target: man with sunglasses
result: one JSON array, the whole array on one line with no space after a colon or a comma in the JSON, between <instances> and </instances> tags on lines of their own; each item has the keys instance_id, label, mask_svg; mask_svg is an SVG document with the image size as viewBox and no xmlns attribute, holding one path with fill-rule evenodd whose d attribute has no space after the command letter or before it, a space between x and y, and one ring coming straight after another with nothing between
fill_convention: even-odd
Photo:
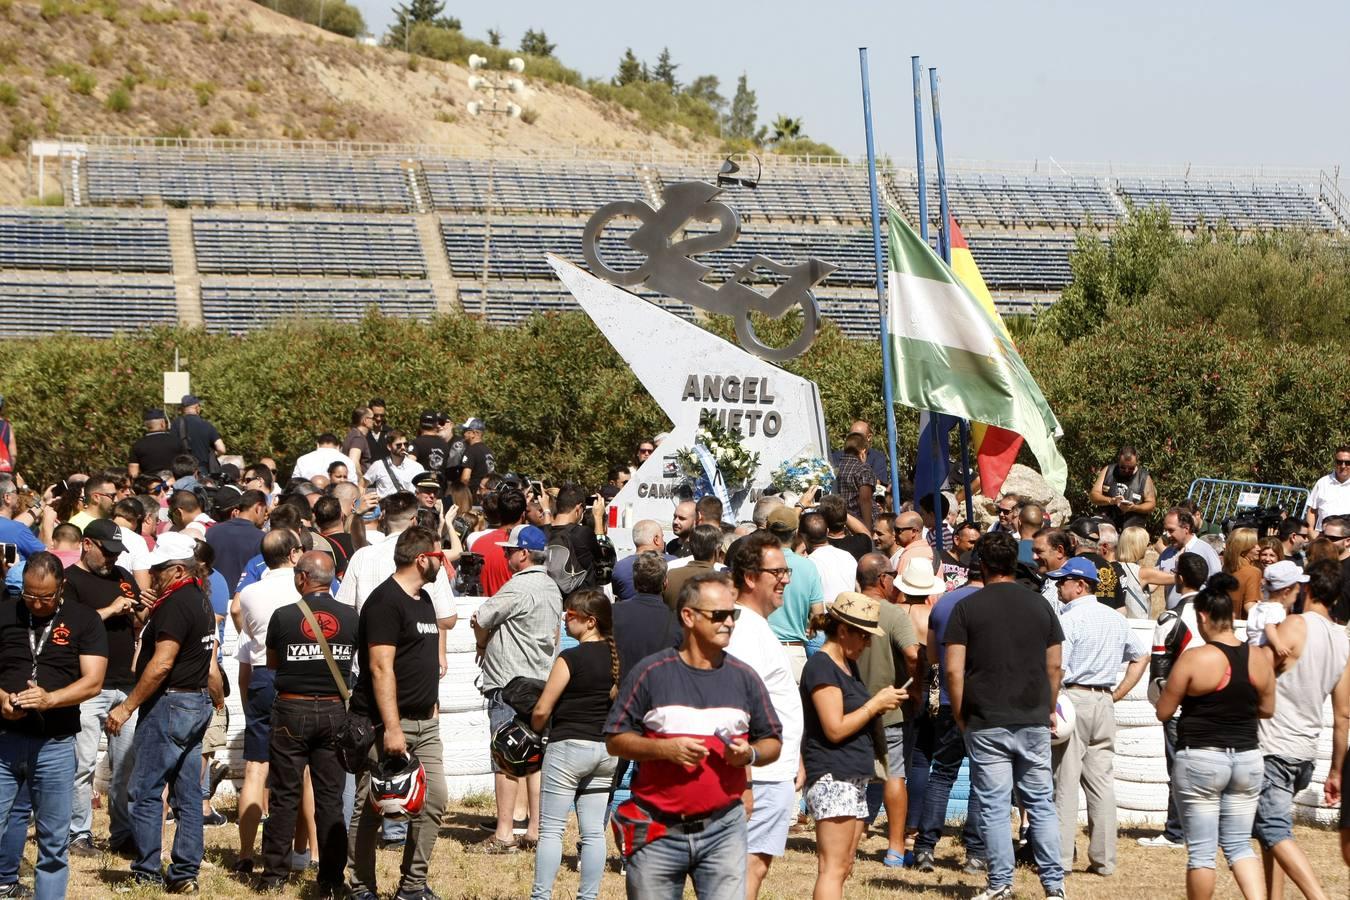
<instances>
[{"instance_id":1,"label":"man with sunglasses","mask_svg":"<svg viewBox=\"0 0 1350 900\"><path fill-rule=\"evenodd\" d=\"M35 819L37 855L35 895L40 900L65 898L69 873L67 851L71 823L81 703L99 694L105 675L108 651L106 634L97 613L82 604L64 601L65 579L62 564L52 553L40 552L27 559L21 597L0 599L0 822L7 822L21 790L30 796Z\"/></svg>"},{"instance_id":2,"label":"man with sunglasses","mask_svg":"<svg viewBox=\"0 0 1350 900\"><path fill-rule=\"evenodd\" d=\"M83 487L83 508L69 519L70 523L78 527L83 531L93 520L110 518L118 498L115 482L101 474L89 477Z\"/></svg>"},{"instance_id":3,"label":"man with sunglasses","mask_svg":"<svg viewBox=\"0 0 1350 900\"><path fill-rule=\"evenodd\" d=\"M736 609L741 613L726 650L750 666L761 677L782 728L783 750L776 761L751 769L752 810L747 831L747 898L756 898L774 858L784 855L789 828L796 820L795 790L798 786L800 744L804 726L802 704L791 660L766 619L784 604L785 591L793 574L778 538L765 529L740 539L729 562L736 593Z\"/></svg>"},{"instance_id":4,"label":"man with sunglasses","mask_svg":"<svg viewBox=\"0 0 1350 900\"><path fill-rule=\"evenodd\" d=\"M406 434L396 429L390 429L386 434L388 441L386 454L372 462L365 472L365 480L369 489L373 489L380 499L400 491L412 492L418 476L422 475L426 470L409 451L410 445Z\"/></svg>"},{"instance_id":5,"label":"man with sunglasses","mask_svg":"<svg viewBox=\"0 0 1350 900\"><path fill-rule=\"evenodd\" d=\"M1332 517L1350 514L1350 444L1338 446L1334 454L1333 470L1316 482L1308 497L1307 503L1306 524L1311 532L1321 532L1327 519Z\"/></svg>"},{"instance_id":6,"label":"man with sunglasses","mask_svg":"<svg viewBox=\"0 0 1350 900\"><path fill-rule=\"evenodd\" d=\"M695 894L702 900L744 900L746 895L747 819L742 800L752 766L767 766L778 760L783 747L783 729L763 681L752 667L727 651L741 611L735 605L736 592L725 574L713 573L696 576L681 587L677 611L685 637L679 648L654 653L627 674L606 723L607 747L612 754L640 763L632 788L632 799L617 808L614 820L622 838L621 852L627 857L627 896L641 900L678 896L687 877L692 878Z\"/></svg>"},{"instance_id":7,"label":"man with sunglasses","mask_svg":"<svg viewBox=\"0 0 1350 900\"><path fill-rule=\"evenodd\" d=\"M387 416L386 403L383 398L376 397L371 399L367 405L371 418L371 425L367 436L370 458L372 462L382 459L388 455L393 430L387 426Z\"/></svg>"},{"instance_id":8,"label":"man with sunglasses","mask_svg":"<svg viewBox=\"0 0 1350 900\"><path fill-rule=\"evenodd\" d=\"M642 440L636 445L634 453L634 461L628 468L630 476L635 478L638 471L648 460L655 451L655 443L650 440Z\"/></svg>"},{"instance_id":9,"label":"man with sunglasses","mask_svg":"<svg viewBox=\"0 0 1350 900\"><path fill-rule=\"evenodd\" d=\"M989 533L1002 532L1018 535L1018 530L1017 514L1023 498L1019 495L1014 493L1004 493L996 502L997 521L990 527Z\"/></svg>"},{"instance_id":10,"label":"man with sunglasses","mask_svg":"<svg viewBox=\"0 0 1350 900\"><path fill-rule=\"evenodd\" d=\"M558 651L562 610L562 593L544 568L547 537L541 528L518 523L501 544L511 576L507 582L480 606L471 620L482 667L482 692L488 701L489 725L493 733L513 720L517 712L502 698L502 691L517 675L546 681ZM512 853L521 847L514 835L513 815L518 791L523 787L528 791L530 817L525 838L528 847L537 841L541 775L535 772L522 780L500 771L494 759L494 787L497 804L497 827L494 835L479 845L480 853Z\"/></svg>"},{"instance_id":11,"label":"man with sunglasses","mask_svg":"<svg viewBox=\"0 0 1350 900\"><path fill-rule=\"evenodd\" d=\"M429 866L447 799L443 749L438 721L438 692L441 652L437 614L428 590L445 566L435 533L413 525L397 536L394 551L395 572L368 596L361 610L357 634L359 677L351 698L351 714L368 716L377 734L369 756L372 767L385 757L412 754L424 768L427 786L426 801L420 814L409 822L406 846L400 868L401 878L396 900L440 900L427 884ZM346 895L353 900L375 900L377 893L375 857L381 817L369 801L370 772L359 778L356 802L359 818L348 839L349 876Z\"/></svg>"}]
</instances>

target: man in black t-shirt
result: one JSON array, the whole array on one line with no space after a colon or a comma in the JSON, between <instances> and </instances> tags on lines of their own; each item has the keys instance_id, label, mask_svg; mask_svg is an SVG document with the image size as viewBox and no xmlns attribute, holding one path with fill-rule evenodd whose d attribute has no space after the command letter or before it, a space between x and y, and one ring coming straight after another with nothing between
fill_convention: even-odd
<instances>
[{"instance_id":1,"label":"man in black t-shirt","mask_svg":"<svg viewBox=\"0 0 1350 900\"><path fill-rule=\"evenodd\" d=\"M495 458L491 451L483 441L485 425L482 419L473 416L461 426L466 447L463 460L463 468L460 474L460 482L468 486L477 497L481 492L486 479L495 472Z\"/></svg>"},{"instance_id":2,"label":"man in black t-shirt","mask_svg":"<svg viewBox=\"0 0 1350 900\"><path fill-rule=\"evenodd\" d=\"M350 703L351 714L367 716L375 726L376 739L369 758L372 765L384 757L413 754L426 770L427 799L420 814L409 823L408 845L402 861L399 897L420 897L428 891L427 876L441 816L448 801L437 712L440 657L438 620L426 586L434 582L445 563L435 533L415 525L399 534L394 552L395 573L371 592L361 609L357 638L360 674ZM356 804L361 817L348 836L349 897L376 894L375 850L378 841L380 816L368 802L371 777L366 772L359 779Z\"/></svg>"},{"instance_id":3,"label":"man in black t-shirt","mask_svg":"<svg viewBox=\"0 0 1350 900\"><path fill-rule=\"evenodd\" d=\"M341 814L345 775L334 748L346 714L346 687L349 682L358 626L357 613L348 605L336 602L329 589L335 573L332 560L326 553L311 551L301 556L294 566L294 583L327 645L342 682L335 678L313 626L298 604L283 606L273 613L266 631L267 665L275 671L276 702L271 713L268 782L270 812L262 840L263 873L257 890L267 891L281 888L290 872L290 850L300 804L304 770L308 766L313 787L320 870L318 880L320 896L338 896L342 893L348 834Z\"/></svg>"},{"instance_id":4,"label":"man in black t-shirt","mask_svg":"<svg viewBox=\"0 0 1350 900\"><path fill-rule=\"evenodd\" d=\"M447 460L448 443L440 431L445 424L445 416L432 410L424 410L419 420L419 432L411 445L411 451L421 466L427 471L439 475L446 469Z\"/></svg>"},{"instance_id":5,"label":"man in black t-shirt","mask_svg":"<svg viewBox=\"0 0 1350 900\"><path fill-rule=\"evenodd\" d=\"M201 398L188 394L181 397L180 414L173 424L172 432L179 444L180 452L190 453L197 461L200 471L207 474L213 474L219 471L218 456L226 454L226 446L215 426L201 416Z\"/></svg>"},{"instance_id":6,"label":"man in black t-shirt","mask_svg":"<svg viewBox=\"0 0 1350 900\"><path fill-rule=\"evenodd\" d=\"M1063 898L1064 873L1060 858L1060 836L1051 775L1050 720L1060 685L1063 633L1056 614L1037 593L1016 582L1018 543L1010 534L1000 532L982 536L975 546L986 586L965 598L952 612L942 639L947 647L945 662L952 713L965 738L971 761L971 790L980 802L980 827L986 843L989 899L1011 898L1014 857L1008 822L1012 792L1015 787L1030 821L1030 838L1046 898Z\"/></svg>"},{"instance_id":7,"label":"man in black t-shirt","mask_svg":"<svg viewBox=\"0 0 1350 900\"><path fill-rule=\"evenodd\" d=\"M156 596L143 632L135 669L137 682L127 698L108 713L105 731L116 737L134 712L140 711L133 742L134 759L129 790L129 804L136 857L132 865L132 882L176 893L197 893L196 879L204 852L201 780L202 740L212 717L212 705L224 705L223 686L217 665L215 617L201 582L205 569L196 558L196 540L184 533L165 532L147 558ZM162 800L166 786L177 818L176 831L167 873L161 873Z\"/></svg>"},{"instance_id":8,"label":"man in black t-shirt","mask_svg":"<svg viewBox=\"0 0 1350 900\"><path fill-rule=\"evenodd\" d=\"M69 873L67 855L76 761L76 736L80 730L80 703L98 694L104 678L108 652L105 632L97 614L83 605L65 601L63 565L55 555L45 551L29 557L24 574L22 598L0 598L0 822L7 822L20 790L30 795L36 824L37 861L35 890L38 897L65 897Z\"/></svg>"},{"instance_id":9,"label":"man in black t-shirt","mask_svg":"<svg viewBox=\"0 0 1350 900\"><path fill-rule=\"evenodd\" d=\"M565 567L571 581L580 576L580 581L564 591L564 595L583 588L592 588L600 586L599 567L603 551L598 539L605 534L604 502L598 498L591 508L592 522L591 526L583 525L585 490L574 484L566 484L559 489L552 523L548 530L550 545L561 544L568 549L570 556Z\"/></svg>"},{"instance_id":10,"label":"man in black t-shirt","mask_svg":"<svg viewBox=\"0 0 1350 900\"><path fill-rule=\"evenodd\" d=\"M154 408L145 410L144 419L145 435L136 441L131 447L128 459L128 475L133 479L142 473L156 475L161 471L172 470L174 458L183 451L180 439L169 432L167 417L162 409Z\"/></svg>"},{"instance_id":11,"label":"man in black t-shirt","mask_svg":"<svg viewBox=\"0 0 1350 900\"><path fill-rule=\"evenodd\" d=\"M113 563L124 548L121 529L110 520L100 519L90 523L82 540L80 560L66 571L64 594L66 602L81 604L98 615L106 629L108 649L107 669L101 692L81 704L81 729L78 737L73 813L70 825L70 853L87 857L102 855L93 843L91 802L98 747L109 710L124 701L134 685L134 655L143 599L153 603L153 597L143 598L131 574ZM132 718L117 736L108 738L107 748L111 774L109 789L110 846L115 849L131 847L132 836L127 801L127 790L131 769L131 751L135 725Z\"/></svg>"},{"instance_id":12,"label":"man in black t-shirt","mask_svg":"<svg viewBox=\"0 0 1350 900\"><path fill-rule=\"evenodd\" d=\"M818 505L818 510L824 519L827 528L829 544L849 552L857 561L874 549L870 533L856 533L848 531L847 522L848 513L843 498L836 494L830 494L820 498Z\"/></svg>"}]
</instances>

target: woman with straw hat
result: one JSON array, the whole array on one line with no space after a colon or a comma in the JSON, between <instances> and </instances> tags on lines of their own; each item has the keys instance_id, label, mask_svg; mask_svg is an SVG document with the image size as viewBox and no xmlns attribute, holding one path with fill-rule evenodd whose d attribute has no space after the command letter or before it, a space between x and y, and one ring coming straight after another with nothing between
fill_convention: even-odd
<instances>
[{"instance_id":1,"label":"woman with straw hat","mask_svg":"<svg viewBox=\"0 0 1350 900\"><path fill-rule=\"evenodd\" d=\"M832 900L843 896L843 887L850 874L867 815L866 786L873 773L875 754L872 725L878 715L896 708L909 696L905 689L888 686L869 696L860 678L856 662L874 636L884 634L879 626L879 600L856 592L841 592L825 613L812 618L812 627L826 636L822 649L807 660L800 682L805 721L802 748L808 810L816 822L818 873L813 895L816 900Z\"/></svg>"}]
</instances>

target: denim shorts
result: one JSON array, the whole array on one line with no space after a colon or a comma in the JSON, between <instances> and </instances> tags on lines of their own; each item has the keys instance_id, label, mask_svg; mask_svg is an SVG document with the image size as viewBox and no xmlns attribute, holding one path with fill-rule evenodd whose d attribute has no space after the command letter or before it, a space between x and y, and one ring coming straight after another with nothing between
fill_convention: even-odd
<instances>
[{"instance_id":1,"label":"denim shorts","mask_svg":"<svg viewBox=\"0 0 1350 900\"><path fill-rule=\"evenodd\" d=\"M1259 798L1253 830L1253 835L1264 848L1270 849L1282 841L1293 839L1293 796L1311 784L1314 766L1314 761L1293 760L1278 756L1270 755L1264 757L1264 781Z\"/></svg>"},{"instance_id":2,"label":"denim shorts","mask_svg":"<svg viewBox=\"0 0 1350 900\"><path fill-rule=\"evenodd\" d=\"M496 732L505 725L510 723L517 715L516 710L501 699L500 692L490 692L487 696L490 734L495 736ZM491 772L496 773L502 773L494 758L491 764Z\"/></svg>"},{"instance_id":3,"label":"denim shorts","mask_svg":"<svg viewBox=\"0 0 1350 900\"><path fill-rule=\"evenodd\" d=\"M244 760L251 762L269 762L271 712L276 700L275 679L275 670L256 666L252 671L244 709L246 724L244 744Z\"/></svg>"},{"instance_id":4,"label":"denim shorts","mask_svg":"<svg viewBox=\"0 0 1350 900\"><path fill-rule=\"evenodd\" d=\"M808 812L814 820L849 817L865 820L867 816L866 790L869 777L836 779L829 773L807 787L805 798Z\"/></svg>"},{"instance_id":5,"label":"denim shorts","mask_svg":"<svg viewBox=\"0 0 1350 900\"><path fill-rule=\"evenodd\" d=\"M1240 751L1205 748L1187 748L1176 751L1173 772L1173 787L1178 798L1188 852L1188 869L1216 868L1217 851L1221 846L1230 867L1240 860L1254 856L1250 841L1263 781L1264 764L1259 750Z\"/></svg>"}]
</instances>

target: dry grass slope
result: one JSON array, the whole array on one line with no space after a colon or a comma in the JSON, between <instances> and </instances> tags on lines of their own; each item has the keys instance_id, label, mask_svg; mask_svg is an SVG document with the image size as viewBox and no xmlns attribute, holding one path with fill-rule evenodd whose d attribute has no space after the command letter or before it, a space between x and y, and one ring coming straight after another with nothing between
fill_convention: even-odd
<instances>
[{"instance_id":1,"label":"dry grass slope","mask_svg":"<svg viewBox=\"0 0 1350 900\"><path fill-rule=\"evenodd\" d=\"M162 136L269 138L442 143L486 149L490 141L489 121L468 116L463 106L471 97L464 68L361 44L280 15L248 0L0 0L0 204L20 203L28 185L23 159L29 139L60 134L101 133ZM657 136L638 124L632 112L599 102L581 90L549 83L530 83L522 105L538 113L535 122L507 121L504 139L524 151L574 147L672 150L711 148L681 130Z\"/></svg>"}]
</instances>

